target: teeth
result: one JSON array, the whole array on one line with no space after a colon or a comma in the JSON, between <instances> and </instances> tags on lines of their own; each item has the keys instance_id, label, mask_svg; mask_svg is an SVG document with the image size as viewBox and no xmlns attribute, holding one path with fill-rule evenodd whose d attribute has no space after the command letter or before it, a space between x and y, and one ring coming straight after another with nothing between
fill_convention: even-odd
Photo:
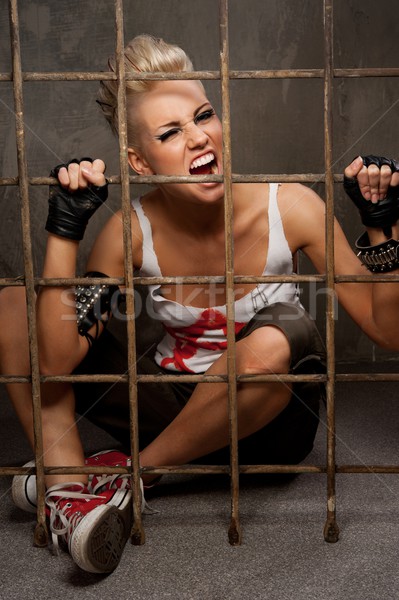
<instances>
[{"instance_id":1,"label":"teeth","mask_svg":"<svg viewBox=\"0 0 399 600\"><path fill-rule=\"evenodd\" d=\"M210 152L206 154L193 161L190 167L190 169L194 169L209 163L216 159L212 152Z\"/></svg>"}]
</instances>

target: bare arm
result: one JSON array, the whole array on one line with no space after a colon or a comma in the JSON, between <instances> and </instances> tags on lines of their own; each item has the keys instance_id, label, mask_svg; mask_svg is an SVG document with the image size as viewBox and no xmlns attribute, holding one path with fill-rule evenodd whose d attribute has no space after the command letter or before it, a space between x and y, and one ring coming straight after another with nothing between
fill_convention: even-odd
<instances>
[{"instance_id":1,"label":"bare arm","mask_svg":"<svg viewBox=\"0 0 399 600\"><path fill-rule=\"evenodd\" d=\"M390 239L399 240L399 221L397 221L399 200L399 192L397 188L399 181L398 165L396 161L390 161L392 165L382 164L379 168L376 164L364 165L360 156L345 169L345 176L349 178L356 178L364 199L376 207L384 200L390 202L393 214L392 223L388 228L376 227L366 227L370 247L385 243ZM399 332L399 287L396 282L390 283L376 283L371 285L371 324L380 336L370 336L382 346L390 349L399 350L398 336ZM388 276L398 274L399 270L396 269L392 272L384 272ZM369 273L363 265L362 267L363 273Z\"/></svg>"},{"instance_id":2,"label":"bare arm","mask_svg":"<svg viewBox=\"0 0 399 600\"><path fill-rule=\"evenodd\" d=\"M399 286L387 283L342 283L336 285L336 291L339 301L352 318L373 341L386 348L395 350L399 349L399 320L397 316L399 307ZM283 186L281 197L283 220L293 252L300 249L309 257L318 272L325 273L325 204L313 191L300 185ZM335 220L334 229L334 251L335 273L341 275L366 275L370 273L361 264L351 248L339 224ZM373 230L370 234L375 244L381 239L382 231ZM393 234L398 236L398 226L394 225Z\"/></svg>"},{"instance_id":3,"label":"bare arm","mask_svg":"<svg viewBox=\"0 0 399 600\"><path fill-rule=\"evenodd\" d=\"M37 303L38 329L41 370L45 374L61 374L70 373L81 361L88 349L87 340L78 333L76 321L76 312L73 289L65 287L45 287L40 290ZM68 278L76 276L76 261L80 242L50 233L48 237L44 264L43 277L50 278ZM96 244L96 262L95 269L111 276L121 275L118 241L118 219L115 215L100 234L101 244ZM101 187L105 182L103 161L95 161L92 166L90 163L73 164L67 169L61 169L58 176L61 185L72 192L85 187L90 183Z\"/></svg>"}]
</instances>

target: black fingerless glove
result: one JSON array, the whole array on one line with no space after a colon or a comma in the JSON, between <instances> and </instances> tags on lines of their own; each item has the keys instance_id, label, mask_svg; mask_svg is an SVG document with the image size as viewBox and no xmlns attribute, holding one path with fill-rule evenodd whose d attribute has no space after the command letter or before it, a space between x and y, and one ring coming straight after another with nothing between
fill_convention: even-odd
<instances>
[{"instance_id":1,"label":"black fingerless glove","mask_svg":"<svg viewBox=\"0 0 399 600\"><path fill-rule=\"evenodd\" d=\"M86 188L74 192L70 192L59 185L51 185L49 188L49 211L45 229L49 232L68 239L77 240L82 240L88 222L90 218L95 212L106 200L108 196L108 185L107 183L102 186L96 186L90 185ZM51 171L50 176L57 178L59 170L63 167L68 167L71 163L75 163L79 164L83 161L93 162L91 158L83 158L80 160L74 159L65 164L58 165Z\"/></svg>"},{"instance_id":2,"label":"black fingerless glove","mask_svg":"<svg viewBox=\"0 0 399 600\"><path fill-rule=\"evenodd\" d=\"M391 237L391 227L399 218L399 187L389 187L385 198L375 203L364 199L360 189L356 178L348 178L344 175L344 189L359 210L362 222L366 227L377 228L382 228L386 237ZM367 167L375 163L380 169L382 165L388 165L392 172L399 172L399 163L395 160L385 158L372 155L363 157L363 163Z\"/></svg>"}]
</instances>

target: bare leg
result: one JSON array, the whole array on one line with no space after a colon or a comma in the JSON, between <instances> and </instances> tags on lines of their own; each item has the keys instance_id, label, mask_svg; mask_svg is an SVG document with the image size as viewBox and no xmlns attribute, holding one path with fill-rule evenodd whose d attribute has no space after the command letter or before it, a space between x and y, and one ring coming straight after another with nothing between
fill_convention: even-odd
<instances>
[{"instance_id":1,"label":"bare leg","mask_svg":"<svg viewBox=\"0 0 399 600\"><path fill-rule=\"evenodd\" d=\"M175 465L184 464L228 445L229 439L227 396L227 384L214 384L204 383L198 385L188 403L169 426L148 446L141 452L141 466ZM284 383L246 383L238 385L238 431L239 439L246 437L268 424L287 406L291 397L291 387ZM268 326L258 329L236 344L237 373L288 373L290 361L290 347L285 335L277 328ZM208 374L221 374L227 371L226 358L225 354L209 369Z\"/></svg>"},{"instance_id":2,"label":"bare leg","mask_svg":"<svg viewBox=\"0 0 399 600\"><path fill-rule=\"evenodd\" d=\"M79 466L84 465L84 457L82 445L75 421L75 405L73 389L70 384L46 384L41 387L44 460L45 466ZM25 294L24 287L9 287L0 291L0 372L6 375L28 375L30 371ZM30 384L7 384L6 388L15 410L30 443L33 449L33 424L31 388ZM47 488L57 483L72 481L87 482L87 476L77 475L53 475L45 477Z\"/></svg>"}]
</instances>

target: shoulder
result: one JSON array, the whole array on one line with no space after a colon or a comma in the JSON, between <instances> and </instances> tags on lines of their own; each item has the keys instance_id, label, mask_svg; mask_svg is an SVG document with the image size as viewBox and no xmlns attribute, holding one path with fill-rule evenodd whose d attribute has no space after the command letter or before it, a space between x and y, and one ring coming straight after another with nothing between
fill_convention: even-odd
<instances>
[{"instance_id":1,"label":"shoulder","mask_svg":"<svg viewBox=\"0 0 399 600\"><path fill-rule=\"evenodd\" d=\"M307 187L299 184L283 184L281 188L281 196L279 200L280 210L287 239L292 251L302 250L310 259L317 270L322 273L325 269L326 242L325 237L326 228L325 203L314 191ZM336 274L363 273L362 268L350 246L337 220L334 218L334 256L335 270Z\"/></svg>"},{"instance_id":2,"label":"shoulder","mask_svg":"<svg viewBox=\"0 0 399 600\"><path fill-rule=\"evenodd\" d=\"M312 212L317 211L322 211L324 214L324 202L317 193L307 186L297 183L286 183L279 186L278 198L279 206L289 211L300 212L304 210Z\"/></svg>"},{"instance_id":3,"label":"shoulder","mask_svg":"<svg viewBox=\"0 0 399 600\"><path fill-rule=\"evenodd\" d=\"M123 220L122 210L117 210L108 220L99 234L92 249L89 260L89 267L100 264L105 265L102 269L96 267L96 270L102 271L111 276L119 276L123 275L124 269ZM141 265L142 255L142 235L138 220L136 213L132 208L130 212L131 220L132 242L133 261L134 265Z\"/></svg>"},{"instance_id":4,"label":"shoulder","mask_svg":"<svg viewBox=\"0 0 399 600\"><path fill-rule=\"evenodd\" d=\"M318 194L308 187L301 184L291 184L289 183L280 185L278 196L278 204L287 239L293 252L308 245L310 240L317 238L319 234L324 240L325 208L325 204Z\"/></svg>"}]
</instances>

